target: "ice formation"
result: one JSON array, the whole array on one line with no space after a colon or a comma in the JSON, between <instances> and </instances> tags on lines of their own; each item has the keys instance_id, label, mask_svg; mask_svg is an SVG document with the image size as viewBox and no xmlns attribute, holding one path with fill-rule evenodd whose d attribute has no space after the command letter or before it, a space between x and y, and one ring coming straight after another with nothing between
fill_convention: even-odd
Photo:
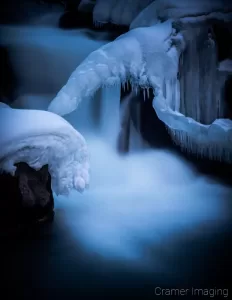
<instances>
[{"instance_id":1,"label":"ice formation","mask_svg":"<svg viewBox=\"0 0 232 300\"><path fill-rule=\"evenodd\" d=\"M58 94L49 107L49 110L62 115L70 112L76 109L80 101L92 96L101 86L124 85L129 81L134 89L141 88L146 92L152 86L154 94L153 106L158 116L168 128L174 140L184 149L214 158L232 161L232 121L224 116L223 98L221 94L221 89L230 71L231 59L218 65L217 56L217 46L211 28L213 24L209 22L216 19L231 23L232 5L231 1L189 0L191 1L156 0L143 10L131 24L131 30L117 39L113 42L102 47L88 56L73 73L67 83ZM121 7L125 1L103 1L98 0L94 9L94 14L99 22L108 21L110 12L123 16L115 7ZM103 9L96 13L101 4ZM104 12L104 16L99 15ZM125 2L129 5L130 1ZM113 22L113 16L110 21Z\"/></svg>"},{"instance_id":2,"label":"ice formation","mask_svg":"<svg viewBox=\"0 0 232 300\"><path fill-rule=\"evenodd\" d=\"M62 194L67 195L72 188L82 192L89 183L89 156L85 140L69 123L59 116L49 112L36 110L13 109L4 104L0 104L0 170L7 172L14 175L16 169L15 164L18 162L25 162L31 167L37 170L43 166L48 164L52 180L52 188L57 195Z\"/></svg>"},{"instance_id":3,"label":"ice formation","mask_svg":"<svg viewBox=\"0 0 232 300\"><path fill-rule=\"evenodd\" d=\"M176 74L178 67L175 50L171 46L170 41L173 30L171 22L165 22L165 23L146 29L139 28L128 32L112 42L91 53L77 68L73 73L67 83L58 94L49 107L50 110L61 115L67 114L76 109L80 101L88 97L92 97L97 90L103 86L125 85L128 80L135 90L139 86L146 88L152 85L162 77L171 78ZM154 35L156 39L151 39ZM144 51L148 45L147 51ZM178 37L173 38L178 40Z\"/></svg>"}]
</instances>

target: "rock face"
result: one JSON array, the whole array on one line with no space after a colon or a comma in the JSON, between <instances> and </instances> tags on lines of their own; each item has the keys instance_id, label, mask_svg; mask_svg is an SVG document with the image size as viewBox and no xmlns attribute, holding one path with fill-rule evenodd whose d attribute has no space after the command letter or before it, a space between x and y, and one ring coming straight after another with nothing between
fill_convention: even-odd
<instances>
[{"instance_id":1,"label":"rock face","mask_svg":"<svg viewBox=\"0 0 232 300\"><path fill-rule=\"evenodd\" d=\"M52 219L53 217L54 201L51 188L51 178L48 170L48 166L44 166L38 171L31 168L25 163L19 163L17 166L17 170L14 177L8 174L0 174L1 203L0 201L0 230L1 234L17 231L26 226L44 222Z\"/></svg>"}]
</instances>

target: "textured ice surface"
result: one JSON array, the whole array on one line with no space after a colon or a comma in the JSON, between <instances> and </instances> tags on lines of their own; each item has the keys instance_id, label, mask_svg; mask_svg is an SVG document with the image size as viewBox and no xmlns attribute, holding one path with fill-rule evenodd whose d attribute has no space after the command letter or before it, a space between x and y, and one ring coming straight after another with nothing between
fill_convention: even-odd
<instances>
[{"instance_id":1,"label":"textured ice surface","mask_svg":"<svg viewBox=\"0 0 232 300\"><path fill-rule=\"evenodd\" d=\"M139 86L145 89L152 87L154 91L154 96L153 106L156 111L159 118L170 128L174 130L179 130L191 136L196 136L196 143L206 146L211 143L215 144L222 143L229 149L232 131L231 120L222 120L216 119L216 115L210 115L206 117L213 125L205 125L200 123L200 116L190 115L186 117L180 108L180 83L178 78L179 64L179 58L185 46L185 42L181 34L175 34L171 21L167 21L147 28L139 28L132 30L118 38L113 42L104 46L90 54L86 59L72 74L69 80L49 106L49 110L62 115L69 113L76 109L81 101L93 96L98 89L103 86L111 86L124 84L129 80L133 88ZM199 114L200 110L200 99L186 99L190 106L190 111ZM208 62L209 67L215 59L215 52L209 50L207 55ZM207 100L208 95L205 93L205 99L202 99L202 104L207 103L210 108L214 105L211 98ZM205 81L210 84L211 79L206 71ZM165 96L163 90L165 80L167 83L167 93ZM198 82L192 79L190 85ZM192 86L187 87L192 90ZM193 103L196 107L192 107Z\"/></svg>"},{"instance_id":2,"label":"textured ice surface","mask_svg":"<svg viewBox=\"0 0 232 300\"><path fill-rule=\"evenodd\" d=\"M13 165L18 162L25 162L36 170L47 164L49 165L49 169L52 179L52 187L57 194L68 194L71 189L83 191L89 183L89 157L86 143L82 135L75 130L67 121L57 115L45 111L33 110L24 110L0 107L0 169L13 174L17 168Z\"/></svg>"},{"instance_id":3,"label":"textured ice surface","mask_svg":"<svg viewBox=\"0 0 232 300\"><path fill-rule=\"evenodd\" d=\"M156 0L140 14L130 27L141 27L130 31L112 42L91 53L77 68L72 74L66 85L62 88L50 105L48 110L63 115L68 114L77 108L82 100L86 101L93 96L101 87L125 85L129 81L135 91L140 85L144 90L144 96L149 87L153 87L154 95L153 105L159 118L172 130L176 131L176 135L187 148L191 143L187 142L189 136L196 136L194 143L207 147L211 142L216 149L222 142L224 147L230 148L231 132L231 121L225 119L219 120L218 118L223 117L223 111L222 102L219 94L220 84L223 85L224 75L218 79L214 90L210 89L211 83L218 75L213 72L216 63L216 53L213 49L213 41L206 38L205 42L212 45L208 48L200 45L201 50L207 58L203 65L211 71L204 73L201 81L196 78L198 73L198 53L194 46L194 37L191 44L187 37L177 33L173 26L173 19L177 19L183 26L187 24L189 26L194 23L204 22L208 19L215 18L228 21L232 7L231 1L210 1L206 0L200 1L187 1ZM133 10L127 10L127 5L132 5L131 1L104 1L98 0L94 8L94 15L99 22L114 22L115 16L120 16L122 24L124 19L128 21L133 13L138 10L138 5L142 11L141 1L133 2ZM185 46L190 44L190 52L197 54L191 56L196 58L195 69L188 78L186 88L190 91L195 90L187 99L182 100L181 88L182 84L179 80L179 58ZM219 65L220 73L229 73L229 62ZM140 28L144 25L149 27ZM217 106L216 110L211 108ZM201 87L197 87L199 82ZM205 109L206 105L210 109ZM194 93L197 94L195 99ZM183 110L183 102L185 106Z\"/></svg>"},{"instance_id":4,"label":"textured ice surface","mask_svg":"<svg viewBox=\"0 0 232 300\"><path fill-rule=\"evenodd\" d=\"M101 86L111 86L124 84L129 80L134 87L138 86L147 87L153 86L153 82L157 80L160 81L165 77L169 78L174 77L177 72L178 64L178 59L173 51L171 47L170 38L173 32L172 25L169 21L146 29L140 28L129 32L121 36L113 42L110 43L91 53L77 68L72 74L66 85L60 91L49 107L50 110L61 115L67 114L76 109L79 103L83 100L94 95L94 94Z\"/></svg>"},{"instance_id":5,"label":"textured ice surface","mask_svg":"<svg viewBox=\"0 0 232 300\"><path fill-rule=\"evenodd\" d=\"M215 122L205 133L199 133L198 136L189 130L187 133L180 130L171 132L172 139L183 148L190 152L208 156L211 158L224 159L231 161L231 151L230 138L227 131L219 132L211 129L216 125L219 127L222 122L216 119L224 118L227 116L226 111L227 108L224 93L224 88L227 77L227 73L218 71L218 66L217 43L209 34L209 25L205 23L194 27L188 27L185 39L187 46L184 52L181 56L179 67L180 91L177 96L172 94L165 95L167 102L172 109L183 114L185 117L189 117L202 124L209 125ZM227 123L228 129L231 124L230 120L223 120L223 124ZM176 107L175 104L181 97L180 107ZM174 92L177 86L173 84L170 90Z\"/></svg>"}]
</instances>

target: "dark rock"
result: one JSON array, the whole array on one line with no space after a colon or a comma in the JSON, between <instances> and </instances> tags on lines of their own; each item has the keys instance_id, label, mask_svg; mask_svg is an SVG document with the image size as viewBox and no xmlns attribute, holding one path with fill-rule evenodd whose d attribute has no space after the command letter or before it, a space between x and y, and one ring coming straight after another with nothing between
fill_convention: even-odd
<instances>
[{"instance_id":1,"label":"dark rock","mask_svg":"<svg viewBox=\"0 0 232 300\"><path fill-rule=\"evenodd\" d=\"M66 11L61 17L59 21L59 27L63 29L85 28L89 28L92 29L93 27L93 25L92 14L85 13L81 13L75 10L73 11Z\"/></svg>"},{"instance_id":2,"label":"dark rock","mask_svg":"<svg viewBox=\"0 0 232 300\"><path fill-rule=\"evenodd\" d=\"M0 233L4 235L5 234L19 232L24 229L53 219L54 201L51 186L51 177L48 171L48 165L44 166L39 170L37 171L31 168L25 163L18 163L16 172L14 176L4 173L0 175L1 202L0 207Z\"/></svg>"},{"instance_id":3,"label":"dark rock","mask_svg":"<svg viewBox=\"0 0 232 300\"><path fill-rule=\"evenodd\" d=\"M0 46L0 96L1 102L8 103L6 104L12 103L13 100L16 96L15 92L14 92L17 86L16 77L14 73L7 48Z\"/></svg>"},{"instance_id":4,"label":"dark rock","mask_svg":"<svg viewBox=\"0 0 232 300\"><path fill-rule=\"evenodd\" d=\"M102 26L95 26L93 21L93 17L92 13L87 12L79 11L76 9L67 9L64 13L60 18L59 23L59 27L66 30L81 28L89 29L96 33L103 33L108 32L107 40L113 40L125 33L128 32L129 28L128 26L115 25L110 23L102 24L100 25ZM91 36L91 38L95 38L96 39L98 37Z\"/></svg>"},{"instance_id":5,"label":"dark rock","mask_svg":"<svg viewBox=\"0 0 232 300\"><path fill-rule=\"evenodd\" d=\"M131 113L130 115L131 101L133 96L131 86L129 86L128 90L123 90L125 89L121 88L120 111L120 120L121 126L118 137L117 142L117 148L118 152L122 154L130 152L129 151L129 147L130 127Z\"/></svg>"},{"instance_id":6,"label":"dark rock","mask_svg":"<svg viewBox=\"0 0 232 300\"><path fill-rule=\"evenodd\" d=\"M230 74L227 79L225 83L224 93L226 105L228 109L227 109L225 118L230 118L232 121L232 77Z\"/></svg>"},{"instance_id":7,"label":"dark rock","mask_svg":"<svg viewBox=\"0 0 232 300\"><path fill-rule=\"evenodd\" d=\"M126 91L122 87L121 92L121 126L118 138L117 145L119 153L128 153L130 149L130 141L131 129L131 122L136 131L140 136L142 142L143 140L145 144L149 145L154 148L165 149L163 148L173 149L173 143L169 135L165 125L162 121L160 121L152 105L153 99L154 98L152 89L149 90L149 98L146 94L146 102L144 99L142 88L138 88L137 93L133 92L130 83ZM155 135L154 132L154 127L155 129Z\"/></svg>"},{"instance_id":8,"label":"dark rock","mask_svg":"<svg viewBox=\"0 0 232 300\"><path fill-rule=\"evenodd\" d=\"M33 19L43 15L43 14L47 12L52 12L54 8L55 9L58 8L61 12L63 8L60 3L56 3L56 1L48 3L40 4L40 0L1 0L0 13L0 24L11 24L9 25L18 24L22 24L24 25L30 23L30 20L34 20Z\"/></svg>"}]
</instances>

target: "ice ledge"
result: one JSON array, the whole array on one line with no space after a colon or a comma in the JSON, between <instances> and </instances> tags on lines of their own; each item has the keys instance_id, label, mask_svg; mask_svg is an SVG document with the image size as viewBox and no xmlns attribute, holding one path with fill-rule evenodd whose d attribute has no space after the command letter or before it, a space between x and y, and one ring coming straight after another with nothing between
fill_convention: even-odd
<instances>
[{"instance_id":1,"label":"ice ledge","mask_svg":"<svg viewBox=\"0 0 232 300\"><path fill-rule=\"evenodd\" d=\"M161 93L158 93L153 101L153 106L160 120L164 122L170 129L175 130L181 131L186 133L190 136L194 136L196 141L200 144L219 143L227 143L232 151L232 120L228 119L216 119L213 123L209 125L205 125L198 122L191 118L187 117L180 113L171 109L167 104Z\"/></svg>"}]
</instances>

